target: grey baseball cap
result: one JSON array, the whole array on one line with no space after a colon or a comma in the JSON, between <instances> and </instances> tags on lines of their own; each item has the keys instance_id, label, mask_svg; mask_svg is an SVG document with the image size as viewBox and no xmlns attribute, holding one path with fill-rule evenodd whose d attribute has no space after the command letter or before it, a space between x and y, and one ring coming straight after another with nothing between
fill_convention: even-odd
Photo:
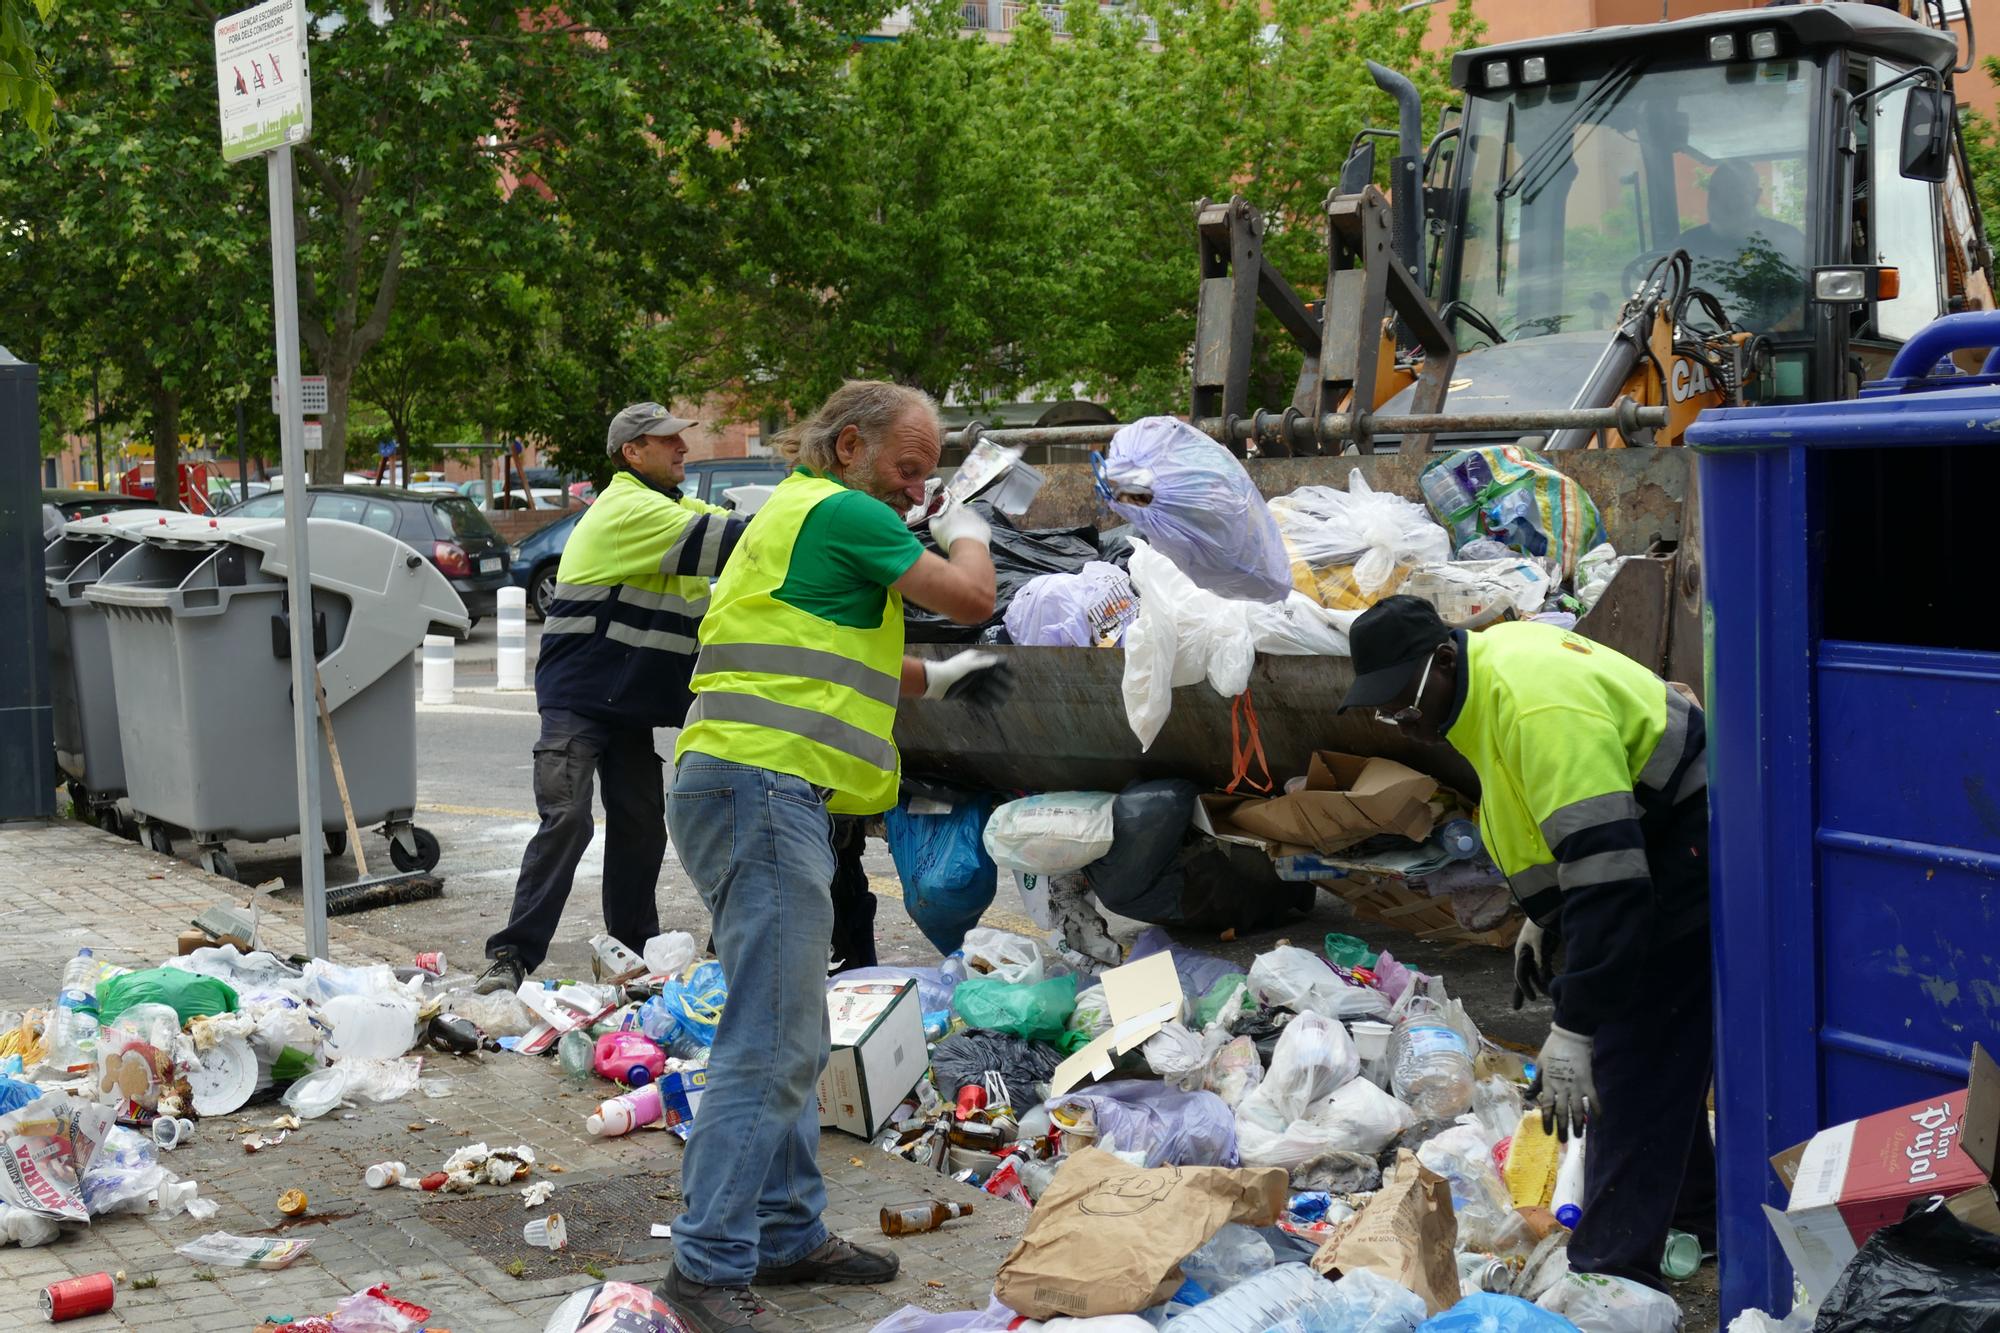
<instances>
[{"instance_id":1,"label":"grey baseball cap","mask_svg":"<svg viewBox=\"0 0 2000 1333\"><path fill-rule=\"evenodd\" d=\"M646 401L628 405L613 417L607 433L607 454L615 458L624 444L648 435L674 435L697 425L696 421L679 418L657 402Z\"/></svg>"}]
</instances>

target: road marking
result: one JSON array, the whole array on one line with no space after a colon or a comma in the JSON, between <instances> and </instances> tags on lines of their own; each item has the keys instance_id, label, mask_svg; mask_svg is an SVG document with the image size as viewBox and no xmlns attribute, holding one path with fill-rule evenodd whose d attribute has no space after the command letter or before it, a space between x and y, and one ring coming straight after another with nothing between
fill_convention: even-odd
<instances>
[{"instance_id":1,"label":"road marking","mask_svg":"<svg viewBox=\"0 0 2000 1333\"><path fill-rule=\"evenodd\" d=\"M417 712L458 715L480 715L503 716L534 719L539 714L533 709L518 709L459 704L426 704L418 702Z\"/></svg>"},{"instance_id":2,"label":"road marking","mask_svg":"<svg viewBox=\"0 0 2000 1333\"><path fill-rule=\"evenodd\" d=\"M539 817L536 812L502 808L429 803L421 803L416 808L424 813L499 818L539 822ZM596 823L602 824L602 819Z\"/></svg>"}]
</instances>

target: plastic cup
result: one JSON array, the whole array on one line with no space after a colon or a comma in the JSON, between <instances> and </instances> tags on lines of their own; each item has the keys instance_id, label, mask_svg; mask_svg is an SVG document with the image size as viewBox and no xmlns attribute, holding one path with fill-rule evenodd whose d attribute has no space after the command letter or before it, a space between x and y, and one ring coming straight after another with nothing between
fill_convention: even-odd
<instances>
[{"instance_id":1,"label":"plastic cup","mask_svg":"<svg viewBox=\"0 0 2000 1333\"><path fill-rule=\"evenodd\" d=\"M1369 1020L1360 1020L1349 1023L1349 1028L1358 1054L1363 1061L1381 1058L1387 1056L1392 1030L1388 1024Z\"/></svg>"},{"instance_id":2,"label":"plastic cup","mask_svg":"<svg viewBox=\"0 0 2000 1333\"><path fill-rule=\"evenodd\" d=\"M523 1227L524 1242L537 1247L557 1252L567 1247L566 1225L560 1213L551 1212L547 1217L530 1220Z\"/></svg>"},{"instance_id":3,"label":"plastic cup","mask_svg":"<svg viewBox=\"0 0 2000 1333\"><path fill-rule=\"evenodd\" d=\"M161 1116L153 1121L152 1134L156 1146L162 1150L171 1151L189 1138L193 1131L192 1119Z\"/></svg>"}]
</instances>

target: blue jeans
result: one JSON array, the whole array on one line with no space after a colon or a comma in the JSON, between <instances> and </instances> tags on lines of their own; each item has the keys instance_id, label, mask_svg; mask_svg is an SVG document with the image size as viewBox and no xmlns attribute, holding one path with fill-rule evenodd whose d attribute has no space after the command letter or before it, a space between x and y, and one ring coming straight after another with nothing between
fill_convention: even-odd
<instances>
[{"instance_id":1,"label":"blue jeans","mask_svg":"<svg viewBox=\"0 0 2000 1333\"><path fill-rule=\"evenodd\" d=\"M816 1158L819 1136L816 1082L829 1054L825 978L833 916L831 886L835 871L828 812L813 788L797 777L690 752L679 762L668 806L668 824L680 859L712 915L713 943L730 991L712 1049L707 1084L683 1159L684 1212L671 1226L679 1268L690 1280L713 1286L748 1286L757 1267L794 1263L825 1243L825 1190Z\"/></svg>"}]
</instances>

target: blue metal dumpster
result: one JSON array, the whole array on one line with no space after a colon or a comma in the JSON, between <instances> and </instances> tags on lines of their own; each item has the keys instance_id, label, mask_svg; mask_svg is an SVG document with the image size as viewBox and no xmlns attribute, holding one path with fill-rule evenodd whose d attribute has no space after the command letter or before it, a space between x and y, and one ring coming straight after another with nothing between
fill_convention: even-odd
<instances>
[{"instance_id":1,"label":"blue metal dumpster","mask_svg":"<svg viewBox=\"0 0 2000 1333\"><path fill-rule=\"evenodd\" d=\"M2000 548L2000 374L1928 376L1952 350L2000 347L2000 313L1941 318L1904 346L1886 378L1851 402L1709 411L1687 433L1700 458L1717 1014L1716 1096L1723 1321L1748 1304L1782 1314L1790 1305L1791 1277L1760 1206L1786 1202L1768 1159L1824 1127L1965 1085L1973 1042L1993 1046L2000 1029Z\"/></svg>"}]
</instances>

